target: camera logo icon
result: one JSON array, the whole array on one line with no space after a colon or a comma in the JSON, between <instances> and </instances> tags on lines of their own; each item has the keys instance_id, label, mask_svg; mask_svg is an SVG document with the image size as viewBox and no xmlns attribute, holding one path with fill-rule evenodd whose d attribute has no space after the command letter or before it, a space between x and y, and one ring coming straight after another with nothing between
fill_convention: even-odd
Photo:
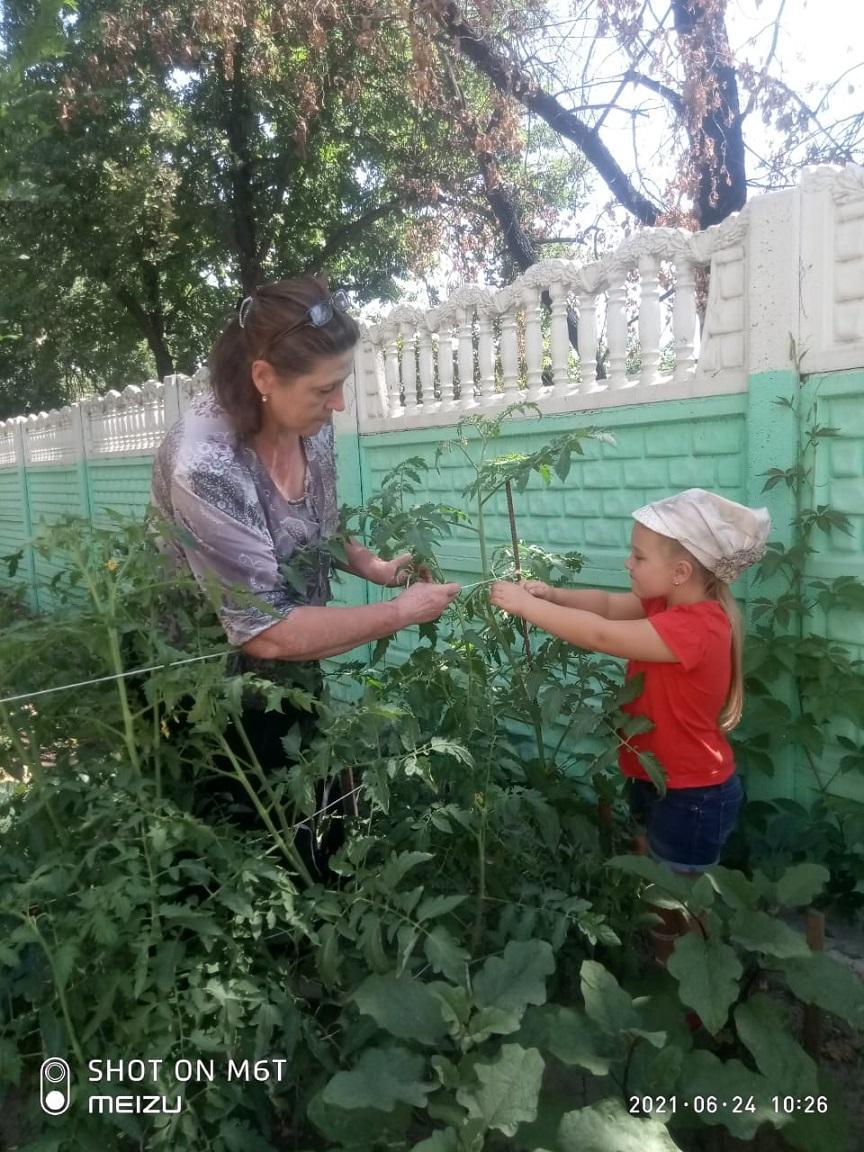
<instances>
[{"instance_id":1,"label":"camera logo icon","mask_svg":"<svg viewBox=\"0 0 864 1152\"><path fill-rule=\"evenodd\" d=\"M58 1116L66 1112L71 1102L71 1075L68 1063L63 1058L48 1058L42 1064L40 1071L40 1103L43 1111L50 1115Z\"/></svg>"}]
</instances>

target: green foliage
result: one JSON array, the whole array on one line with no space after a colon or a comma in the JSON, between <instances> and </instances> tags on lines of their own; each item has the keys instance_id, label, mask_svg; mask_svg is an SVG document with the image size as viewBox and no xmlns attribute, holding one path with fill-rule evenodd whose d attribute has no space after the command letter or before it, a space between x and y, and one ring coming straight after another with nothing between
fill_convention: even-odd
<instances>
[{"instance_id":1,"label":"green foliage","mask_svg":"<svg viewBox=\"0 0 864 1152\"><path fill-rule=\"evenodd\" d=\"M481 590L463 596L402 662L339 666L320 695L274 666L241 672L228 658L220 630L188 583L169 572L152 547L151 527L118 522L107 531L64 522L37 545L57 565L52 618L6 620L0 657L0 696L98 678L76 692L74 719L63 691L0 707L5 778L0 785L0 1089L21 1113L15 1138L23 1152L49 1147L56 1128L38 1109L38 1070L47 1054L67 1057L84 1092L86 1059L143 1056L164 1061L155 1091L185 1098L178 1115L91 1116L79 1097L56 1142L57 1151L261 1148L437 1150L687 1148L702 1125L720 1125L743 1140L770 1126L797 1147L814 1138L807 1118L775 1113L769 1099L781 1090L828 1094L835 1117L840 1104L760 985L765 981L856 1024L864 1013L861 986L827 956L813 955L779 915L819 897L828 880L824 868L807 862L751 875L719 867L693 883L642 857L611 856L622 836L598 823L598 800L611 801L626 690L616 669L550 639L538 644L528 665L514 629L491 610ZM413 508L422 467L408 460L354 519L380 547L435 559L436 544L453 527L446 513L428 504ZM360 818L351 819L326 887L309 874L297 839L300 822L315 811L319 784L350 771L359 789ZM248 701L318 721L314 737L288 732L284 767L264 773L252 754L231 753L224 734ZM648 973L638 931L660 908L684 910L705 928L678 941L666 972ZM642 1116L646 1096L721 1096L755 1100L753 1110ZM201 807L216 774L240 786L252 807L250 822L239 824L230 804ZM218 1071L213 1084L178 1084L174 1062L190 1056L213 1057ZM523 549L522 574L566 574L575 561ZM518 483L519 470L490 461L476 492L481 539L484 483ZM246 1082L224 1075L228 1058L261 1070ZM498 430L478 423L481 465ZM354 692L350 705L340 704L334 688L349 680ZM705 1025L695 1038L685 1022L690 1009ZM833 1152L842 1148L842 1116L832 1131ZM561 459L561 442L549 444L545 459ZM539 453L519 465L536 473Z\"/></svg>"},{"instance_id":2,"label":"green foliage","mask_svg":"<svg viewBox=\"0 0 864 1152\"><path fill-rule=\"evenodd\" d=\"M816 500L816 459L821 443L837 435L837 429L819 423L817 389L807 403L801 387L792 399L778 398L778 405L791 411L796 424L798 449L794 466L767 469L764 491L784 484L794 499L791 543L772 543L756 574L766 592L751 599L752 621L745 653L747 710L743 735L735 740L748 767L773 774L776 762L790 753L810 766L807 787L816 792L812 806L787 801L747 806L748 836L756 862L778 871L793 861L817 861L830 872L830 888L826 898L859 909L864 895L864 856L860 849L861 807L832 796L832 785L845 776L859 777L864 769L864 749L847 732L859 726L864 710L864 662L852 657L847 646L820 633L815 620L846 611L859 612L864 604L864 583L848 575L827 580L807 574L820 537L833 532L849 533L848 517ZM800 903L807 903L806 884Z\"/></svg>"}]
</instances>

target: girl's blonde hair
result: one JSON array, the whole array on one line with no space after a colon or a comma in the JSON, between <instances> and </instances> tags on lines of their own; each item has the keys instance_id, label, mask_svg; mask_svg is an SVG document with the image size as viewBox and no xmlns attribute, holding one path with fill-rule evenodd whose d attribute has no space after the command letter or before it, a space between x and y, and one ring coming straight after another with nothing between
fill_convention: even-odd
<instances>
[{"instance_id":1,"label":"girl's blonde hair","mask_svg":"<svg viewBox=\"0 0 864 1152\"><path fill-rule=\"evenodd\" d=\"M732 663L730 684L726 699L718 717L719 727L725 732L735 728L740 721L743 709L743 652L744 630L740 611L728 584L702 565L680 542L667 538L673 551L690 561L696 573L703 581L707 598L719 602L729 620L731 632L731 651Z\"/></svg>"}]
</instances>

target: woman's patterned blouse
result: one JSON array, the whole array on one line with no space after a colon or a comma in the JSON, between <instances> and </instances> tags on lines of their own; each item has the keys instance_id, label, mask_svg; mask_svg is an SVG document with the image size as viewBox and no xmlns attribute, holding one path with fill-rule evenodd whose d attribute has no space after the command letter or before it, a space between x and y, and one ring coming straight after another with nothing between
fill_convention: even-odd
<instances>
[{"instance_id":1,"label":"woman's patterned blouse","mask_svg":"<svg viewBox=\"0 0 864 1152\"><path fill-rule=\"evenodd\" d=\"M181 564L187 563L202 589L216 592L216 607L230 643L239 646L287 616L296 605L323 605L330 597L330 556L315 546L336 531L338 518L332 424L325 425L314 437L303 438L307 464L304 498L289 501L279 493L253 447L239 441L230 421L211 392L198 397L161 443L154 465L151 497L157 513L178 530L160 540L160 546ZM305 592L293 587L279 569L303 549Z\"/></svg>"}]
</instances>

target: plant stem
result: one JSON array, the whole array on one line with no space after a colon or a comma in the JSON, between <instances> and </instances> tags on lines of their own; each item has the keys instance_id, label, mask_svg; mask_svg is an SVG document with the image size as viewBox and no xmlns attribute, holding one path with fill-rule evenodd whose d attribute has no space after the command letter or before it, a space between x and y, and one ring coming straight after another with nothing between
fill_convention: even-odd
<instances>
[{"instance_id":1,"label":"plant stem","mask_svg":"<svg viewBox=\"0 0 864 1152\"><path fill-rule=\"evenodd\" d=\"M53 954L46 941L35 919L28 914L17 913L13 909L12 914L30 927L43 950L52 973L53 981L66 1027L70 1044L80 1065L84 1065L84 1055L73 1024L64 988L59 981Z\"/></svg>"},{"instance_id":2,"label":"plant stem","mask_svg":"<svg viewBox=\"0 0 864 1152\"><path fill-rule=\"evenodd\" d=\"M262 805L244 770L221 732L218 737L223 751L231 763L235 777L242 786L251 800L259 816L282 853L308 886L312 886L315 882L293 844L288 844L274 824L267 809Z\"/></svg>"},{"instance_id":3,"label":"plant stem","mask_svg":"<svg viewBox=\"0 0 864 1152\"><path fill-rule=\"evenodd\" d=\"M521 564L511 484L508 479L505 486L514 562L515 578L517 582L521 581ZM530 632L528 622L523 618L521 623L524 642L525 655L529 670L533 670L533 661L530 640Z\"/></svg>"}]
</instances>

